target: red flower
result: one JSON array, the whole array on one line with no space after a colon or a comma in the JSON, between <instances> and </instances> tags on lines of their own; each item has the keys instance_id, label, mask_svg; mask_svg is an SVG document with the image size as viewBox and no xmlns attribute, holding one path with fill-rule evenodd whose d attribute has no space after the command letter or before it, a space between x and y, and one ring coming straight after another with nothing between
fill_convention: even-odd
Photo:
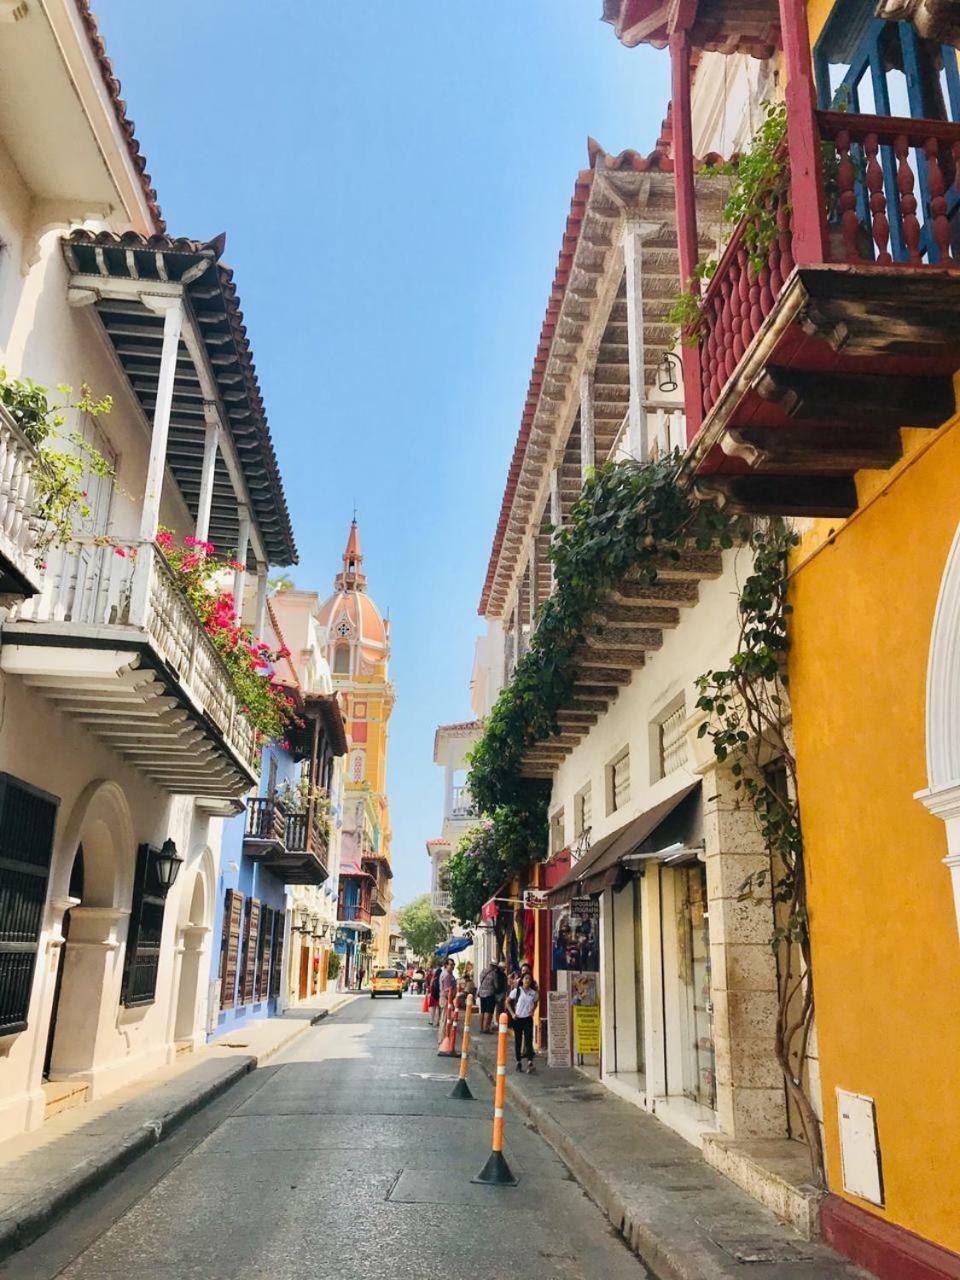
<instances>
[{"instance_id":1,"label":"red flower","mask_svg":"<svg viewBox=\"0 0 960 1280\"><path fill-rule=\"evenodd\" d=\"M124 549L118 546L114 547L114 553L118 556L122 558L126 558L126 553Z\"/></svg>"}]
</instances>

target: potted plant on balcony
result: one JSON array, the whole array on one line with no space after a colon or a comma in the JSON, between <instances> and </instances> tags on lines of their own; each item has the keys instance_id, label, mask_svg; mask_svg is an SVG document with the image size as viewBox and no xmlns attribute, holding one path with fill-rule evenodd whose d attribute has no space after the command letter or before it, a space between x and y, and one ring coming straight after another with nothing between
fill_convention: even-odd
<instances>
[{"instance_id":1,"label":"potted plant on balcony","mask_svg":"<svg viewBox=\"0 0 960 1280\"><path fill-rule=\"evenodd\" d=\"M290 726L301 723L296 716L294 699L275 677L275 664L290 654L285 648L274 650L237 619L233 594L224 584L225 575L240 567L236 561L218 559L212 544L194 537L184 537L178 546L171 531L162 528L156 538L157 547L175 574L180 587L192 606L230 674L241 711L254 727L257 745L276 740L287 747L284 735Z\"/></svg>"}]
</instances>

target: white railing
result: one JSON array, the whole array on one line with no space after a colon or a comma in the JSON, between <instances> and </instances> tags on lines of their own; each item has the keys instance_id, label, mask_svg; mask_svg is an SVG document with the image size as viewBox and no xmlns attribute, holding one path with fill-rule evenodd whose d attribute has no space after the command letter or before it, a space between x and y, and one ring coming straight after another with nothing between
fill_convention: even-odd
<instances>
[{"instance_id":1,"label":"white railing","mask_svg":"<svg viewBox=\"0 0 960 1280\"><path fill-rule=\"evenodd\" d=\"M454 818L464 818L476 816L476 810L472 796L467 785L453 787L450 816Z\"/></svg>"},{"instance_id":2,"label":"white railing","mask_svg":"<svg viewBox=\"0 0 960 1280\"><path fill-rule=\"evenodd\" d=\"M172 669L189 700L212 721L242 760L256 770L260 762L254 729L238 707L230 674L179 585L171 566L154 543L135 540L122 541L80 536L65 547L51 553L41 592L18 607L15 620L103 629L126 627L140 630L167 667Z\"/></svg>"},{"instance_id":3,"label":"white railing","mask_svg":"<svg viewBox=\"0 0 960 1280\"><path fill-rule=\"evenodd\" d=\"M0 405L0 552L30 584L37 591L42 581L42 572L35 563L39 529L35 514L35 497L32 471L37 455L36 449L26 438L6 408Z\"/></svg>"},{"instance_id":4,"label":"white railing","mask_svg":"<svg viewBox=\"0 0 960 1280\"><path fill-rule=\"evenodd\" d=\"M686 431L685 414L680 406L646 403L645 408L651 458L662 457L677 448L686 451ZM629 437L629 410L625 413L607 459L616 462L623 461L634 456Z\"/></svg>"},{"instance_id":5,"label":"white railing","mask_svg":"<svg viewBox=\"0 0 960 1280\"><path fill-rule=\"evenodd\" d=\"M443 891L432 891L431 900L433 910L437 912L449 911L451 908L451 893Z\"/></svg>"}]
</instances>

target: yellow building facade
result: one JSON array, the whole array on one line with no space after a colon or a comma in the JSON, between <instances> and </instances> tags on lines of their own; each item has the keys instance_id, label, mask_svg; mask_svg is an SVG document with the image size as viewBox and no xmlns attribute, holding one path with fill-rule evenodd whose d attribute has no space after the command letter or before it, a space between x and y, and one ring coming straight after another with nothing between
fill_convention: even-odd
<instances>
[{"instance_id":1,"label":"yellow building facade","mask_svg":"<svg viewBox=\"0 0 960 1280\"><path fill-rule=\"evenodd\" d=\"M944 576L960 517L960 415L935 432L905 431L905 458L891 473L860 472L858 512L841 525L818 520L803 539L792 564L793 629L790 670L808 881L829 1189L845 1201L948 1250L960 1253L960 1209L955 1189L960 1130L960 1091L956 1086L956 1065L960 1058L960 942L945 823L922 802L929 778L926 705L931 641ZM848 1093L869 1100L874 1114L881 1204L852 1193L840 1141Z\"/></svg>"},{"instance_id":2,"label":"yellow building facade","mask_svg":"<svg viewBox=\"0 0 960 1280\"><path fill-rule=\"evenodd\" d=\"M350 747L345 778L339 918L346 927L354 928L363 945L357 947L356 967L386 966L389 954L389 923L392 899L391 838L386 780L389 719L396 699L389 677L389 624L368 593L356 519L351 524L340 573L336 576L334 593L323 605L317 619L328 631L328 654L334 686L338 693Z\"/></svg>"}]
</instances>

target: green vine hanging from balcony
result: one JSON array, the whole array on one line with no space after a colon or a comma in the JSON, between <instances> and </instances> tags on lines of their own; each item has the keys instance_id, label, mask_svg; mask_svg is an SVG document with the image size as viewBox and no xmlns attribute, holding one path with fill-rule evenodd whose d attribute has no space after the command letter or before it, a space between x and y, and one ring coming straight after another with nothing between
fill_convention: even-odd
<instances>
[{"instance_id":1,"label":"green vine hanging from balcony","mask_svg":"<svg viewBox=\"0 0 960 1280\"><path fill-rule=\"evenodd\" d=\"M72 388L62 384L58 389L65 401L51 405L47 388L27 379L21 380L8 377L6 370L0 368L0 400L25 438L37 450L31 469L35 509L31 514L36 523L37 533L35 556L38 567L45 568L44 558L51 547L65 545L79 532L78 525L92 514L85 485L88 475L115 480L114 469L107 459L77 431L63 431L67 412L71 410L94 418L110 413L113 398L95 399L88 385L82 384L79 397L74 400Z\"/></svg>"},{"instance_id":2,"label":"green vine hanging from balcony","mask_svg":"<svg viewBox=\"0 0 960 1280\"><path fill-rule=\"evenodd\" d=\"M767 265L770 251L780 233L777 211L789 204L789 171L786 144L787 119L785 103L768 103L764 104L764 119L744 153L726 164L713 166L706 172L733 179L721 212L718 240L725 242L742 223L742 239L751 272L756 279ZM714 276L720 259L714 256L700 260L694 271L694 277L675 300L667 316L668 321L680 334L684 345L697 345L701 336L700 286Z\"/></svg>"},{"instance_id":3,"label":"green vine hanging from balcony","mask_svg":"<svg viewBox=\"0 0 960 1280\"><path fill-rule=\"evenodd\" d=\"M656 580L658 564L677 558L688 548L703 550L733 546L740 520L710 503L698 503L679 482L681 455L677 452L647 463L628 461L600 466L586 482L568 523L558 532L551 549L557 589L542 606L531 642L486 720L483 735L472 751L468 785L479 809L486 817L481 837L464 843L450 861L451 892L457 917L472 921L484 901L504 879L545 854L549 782L521 777L522 760L528 746L557 732L557 715L572 689L576 656L591 618L608 591L630 571L649 583Z\"/></svg>"}]
</instances>

